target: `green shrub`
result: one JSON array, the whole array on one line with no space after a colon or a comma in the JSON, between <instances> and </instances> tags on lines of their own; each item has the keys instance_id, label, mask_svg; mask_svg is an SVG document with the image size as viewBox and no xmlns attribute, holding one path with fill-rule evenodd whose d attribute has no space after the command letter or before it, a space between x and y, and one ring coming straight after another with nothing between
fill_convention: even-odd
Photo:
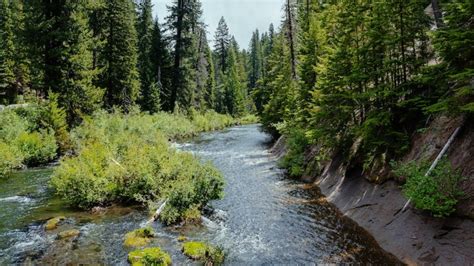
<instances>
[{"instance_id":1,"label":"green shrub","mask_svg":"<svg viewBox=\"0 0 474 266\"><path fill-rule=\"evenodd\" d=\"M21 151L24 156L24 162L30 166L34 166L46 163L52 160L56 157L56 152L58 148L55 141L54 134L50 131L48 132L44 130L43 131L30 133L23 132L16 138L15 143L16 147Z\"/></svg>"},{"instance_id":2,"label":"green shrub","mask_svg":"<svg viewBox=\"0 0 474 266\"><path fill-rule=\"evenodd\" d=\"M6 110L1 112L0 113L0 139L7 143L11 143L21 134L28 131L30 126L27 120L23 119L12 110Z\"/></svg>"},{"instance_id":3,"label":"green shrub","mask_svg":"<svg viewBox=\"0 0 474 266\"><path fill-rule=\"evenodd\" d=\"M108 114L104 112L98 112L91 119L73 131L72 138L78 157L64 158L58 168L54 172L51 182L59 194L76 206L85 208L117 202L148 203L168 199L168 203L160 218L167 224L175 223L184 219L185 213L190 209L204 206L210 200L217 199L222 196L223 186L223 177L211 164L203 164L191 154L180 152L170 147L166 137L162 133L156 122L157 117L144 114L135 114L123 115L118 113ZM169 116L158 114L161 118Z\"/></svg>"},{"instance_id":4,"label":"green shrub","mask_svg":"<svg viewBox=\"0 0 474 266\"><path fill-rule=\"evenodd\" d=\"M278 130L283 133L286 138L286 142L288 151L279 163L282 168L288 169L289 175L293 177L297 177L302 176L304 172L305 162L304 153L309 144L308 138L306 136L304 130L297 127L292 127L285 125L279 125Z\"/></svg>"},{"instance_id":5,"label":"green shrub","mask_svg":"<svg viewBox=\"0 0 474 266\"><path fill-rule=\"evenodd\" d=\"M259 117L253 114L248 114L238 119L238 123L242 125L255 124L259 122Z\"/></svg>"},{"instance_id":6,"label":"green shrub","mask_svg":"<svg viewBox=\"0 0 474 266\"><path fill-rule=\"evenodd\" d=\"M13 170L20 167L22 165L23 157L22 153L14 146L8 144L0 140L0 177L4 176L11 172Z\"/></svg>"},{"instance_id":7,"label":"green shrub","mask_svg":"<svg viewBox=\"0 0 474 266\"><path fill-rule=\"evenodd\" d=\"M394 172L397 176L406 178L406 183L403 187L403 192L413 203L416 208L429 211L436 217L443 217L448 216L454 212L458 199L463 194L458 186L462 176L451 168L449 161L444 158L431 173L429 176L425 176L430 164L426 162L419 164L412 162L405 164L394 164Z\"/></svg>"}]
</instances>

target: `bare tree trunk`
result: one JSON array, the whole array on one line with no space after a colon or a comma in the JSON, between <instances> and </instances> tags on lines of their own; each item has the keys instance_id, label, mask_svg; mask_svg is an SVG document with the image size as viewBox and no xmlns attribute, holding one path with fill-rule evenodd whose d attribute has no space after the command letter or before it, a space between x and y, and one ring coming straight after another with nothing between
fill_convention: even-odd
<instances>
[{"instance_id":1,"label":"bare tree trunk","mask_svg":"<svg viewBox=\"0 0 474 266\"><path fill-rule=\"evenodd\" d=\"M435 160L432 164L428 171L426 172L425 176L429 176L431 173L436 167L439 162L446 153L451 145L452 144L459 133L461 129L461 127L458 127L451 136ZM402 210L403 213L407 208L411 202L411 200L408 200L404 206Z\"/></svg>"},{"instance_id":2,"label":"bare tree trunk","mask_svg":"<svg viewBox=\"0 0 474 266\"><path fill-rule=\"evenodd\" d=\"M442 13L439 6L438 0L431 0L431 3L434 15L435 21L437 28L439 28L443 27L444 23L443 22Z\"/></svg>"}]
</instances>

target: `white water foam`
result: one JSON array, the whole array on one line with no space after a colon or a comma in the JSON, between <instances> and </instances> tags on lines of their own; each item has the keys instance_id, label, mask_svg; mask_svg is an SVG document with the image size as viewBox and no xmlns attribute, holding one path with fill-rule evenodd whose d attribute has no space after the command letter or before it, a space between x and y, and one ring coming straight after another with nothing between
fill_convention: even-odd
<instances>
[{"instance_id":1,"label":"white water foam","mask_svg":"<svg viewBox=\"0 0 474 266\"><path fill-rule=\"evenodd\" d=\"M0 202L8 202L25 203L29 203L35 200L32 199L27 197L21 196L11 196L13 197L0 198Z\"/></svg>"}]
</instances>

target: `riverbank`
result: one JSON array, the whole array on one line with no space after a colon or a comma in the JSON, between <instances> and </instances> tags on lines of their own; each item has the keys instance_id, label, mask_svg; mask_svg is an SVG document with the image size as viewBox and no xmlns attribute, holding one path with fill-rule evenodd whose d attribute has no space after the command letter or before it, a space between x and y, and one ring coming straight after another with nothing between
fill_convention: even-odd
<instances>
[{"instance_id":1,"label":"riverbank","mask_svg":"<svg viewBox=\"0 0 474 266\"><path fill-rule=\"evenodd\" d=\"M348 171L340 157L336 156L321 165L318 171L303 177L304 181L315 184L320 190L327 201L336 207L346 216L354 221L370 233L382 248L398 257L403 262L410 265L435 264L440 265L470 265L474 260L474 255L472 251L474 247L474 222L468 218L472 213L472 209L464 206L471 206L470 199L471 191L465 190L466 198L458 208L463 211L461 216L457 215L446 218L435 218L426 213L410 208L404 212L401 211L407 200L401 191L399 183L394 180L389 180L380 184L372 183L355 171ZM405 160L415 160L419 158L430 158L435 157L453 130L457 127L460 122L444 118L440 118L435 120L425 132L414 138L416 142ZM462 166L463 173L468 175L472 173L472 166L469 162L472 150L472 129L466 129L457 139L448 155L456 167ZM275 144L272 150L278 157L282 157L287 151L284 140L280 139ZM465 183L472 182L472 178L466 180ZM314 156L314 152L305 156Z\"/></svg>"}]
</instances>

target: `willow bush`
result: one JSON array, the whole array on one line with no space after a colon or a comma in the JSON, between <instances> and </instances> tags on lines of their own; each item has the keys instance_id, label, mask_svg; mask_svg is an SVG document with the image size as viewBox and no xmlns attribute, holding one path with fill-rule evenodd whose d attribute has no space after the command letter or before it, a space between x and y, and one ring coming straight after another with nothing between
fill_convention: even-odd
<instances>
[{"instance_id":1,"label":"willow bush","mask_svg":"<svg viewBox=\"0 0 474 266\"><path fill-rule=\"evenodd\" d=\"M55 169L51 182L58 194L68 200L75 206L86 209L96 206L103 206L114 202L121 203L137 203L146 204L168 199L168 203L160 218L168 224L180 221L183 217L186 211L197 206L202 207L210 200L217 199L222 196L224 181L220 173L211 164L203 164L191 154L178 151L169 146L168 137L183 136L196 131L193 124L184 117L165 114L149 115L141 113L133 113L126 115L116 112L111 114L101 111L86 121L71 133L73 146L77 156L63 158L59 167ZM188 121L182 124L172 123L179 120Z\"/></svg>"}]
</instances>

